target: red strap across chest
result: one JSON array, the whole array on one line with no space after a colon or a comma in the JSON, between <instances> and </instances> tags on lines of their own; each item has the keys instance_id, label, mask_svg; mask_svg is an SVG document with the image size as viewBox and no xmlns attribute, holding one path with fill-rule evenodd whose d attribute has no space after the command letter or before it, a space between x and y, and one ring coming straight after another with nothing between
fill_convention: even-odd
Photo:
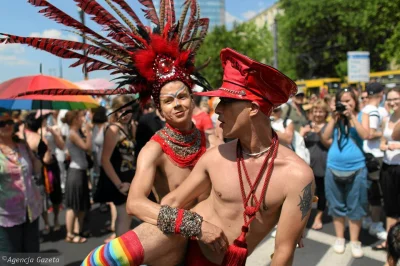
<instances>
[{"instance_id":1,"label":"red strap across chest","mask_svg":"<svg viewBox=\"0 0 400 266\"><path fill-rule=\"evenodd\" d=\"M271 177L274 161L276 157L277 152L279 144L278 138L276 134L274 134L272 141L271 147L268 152L266 156L255 180L252 183L247 170L244 161L242 149L240 142L238 140L237 149L237 163L239 179L244 209L243 218L244 216L244 227L248 227L253 220L255 219L255 215L260 209L261 204L264 202L265 197L267 188ZM267 168L261 194L258 199L256 194L257 188L260 183L264 172ZM242 174L242 167L243 169L247 183L250 189L248 193L245 192L243 179ZM251 206L249 203L250 199L253 199L255 203L255 206Z\"/></svg>"}]
</instances>

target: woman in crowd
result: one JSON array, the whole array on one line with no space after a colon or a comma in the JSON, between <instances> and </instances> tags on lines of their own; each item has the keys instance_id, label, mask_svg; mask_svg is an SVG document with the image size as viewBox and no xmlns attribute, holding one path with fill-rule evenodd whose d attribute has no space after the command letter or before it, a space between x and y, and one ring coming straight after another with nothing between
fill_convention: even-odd
<instances>
[{"instance_id":1,"label":"woman in crowd","mask_svg":"<svg viewBox=\"0 0 400 266\"><path fill-rule=\"evenodd\" d=\"M84 111L68 111L62 121L69 125L69 136L67 137L66 144L70 157L69 167L67 173L66 188L66 226L67 232L66 241L72 243L83 243L88 240L82 235L83 229L83 223L86 212L90 209L90 200L88 182L88 167L87 152L91 150L92 144L91 127L90 123L86 123L86 139L82 134L81 129L85 121ZM74 226L76 219L78 222L78 234L74 233Z\"/></svg>"},{"instance_id":2,"label":"woman in crowd","mask_svg":"<svg viewBox=\"0 0 400 266\"><path fill-rule=\"evenodd\" d=\"M93 130L92 139L93 145L92 152L94 160L94 167L93 176L94 174L93 183L94 187L97 187L97 182L100 176L101 170L101 159L104 141L105 130L108 124L107 109L101 106L92 110L92 116ZM107 202L110 208L111 216L110 224L105 230L113 233L103 242L108 243L116 237L115 232L115 224L117 215L115 205L111 202ZM102 203L100 210L108 207L104 202L100 202ZM95 192L94 200L96 201L97 192Z\"/></svg>"},{"instance_id":3,"label":"woman in crowd","mask_svg":"<svg viewBox=\"0 0 400 266\"><path fill-rule=\"evenodd\" d=\"M380 179L384 203L384 207L386 215L386 225L387 231L397 222L399 221L400 213L400 141L396 141L392 139L393 128L400 123L400 88L394 88L388 92L386 101L387 101L390 108L393 112L383 123L383 135L381 142L380 149L384 151L384 156L380 174ZM384 249L386 245L385 241L380 247L379 245L374 249Z\"/></svg>"},{"instance_id":4,"label":"woman in crowd","mask_svg":"<svg viewBox=\"0 0 400 266\"><path fill-rule=\"evenodd\" d=\"M292 143L294 132L294 126L291 119L286 119L286 120L281 118L282 114L282 107L278 107L273 110L272 114L273 120L271 120L271 125L278 135L280 143L286 145L290 147Z\"/></svg>"},{"instance_id":5,"label":"woman in crowd","mask_svg":"<svg viewBox=\"0 0 400 266\"><path fill-rule=\"evenodd\" d=\"M54 225L53 230L56 231L60 230L60 225L58 220L59 212L59 207L62 201L62 196L60 176L60 172L57 161L54 155L56 145L57 145L63 148L64 143L60 135L58 135L56 131L50 128L46 129L46 117L37 117L37 113L29 113L25 119L25 126L23 136L31 150L38 156L42 163L42 177L40 183L38 183L43 199L43 211L42 215L44 222L44 230L41 232L45 235L50 234L50 227L48 219L49 199L52 204L54 215Z\"/></svg>"},{"instance_id":6,"label":"woman in crowd","mask_svg":"<svg viewBox=\"0 0 400 266\"><path fill-rule=\"evenodd\" d=\"M313 170L315 179L316 189L316 196L319 198L317 208L317 212L311 229L318 230L323 228L322 218L326 205L324 179L326 168L327 153L331 143L330 141L324 145L321 141L321 137L327 125L326 120L330 112L329 107L323 100L317 100L313 105L311 110L312 116L311 123L305 126L300 129L300 135L304 138L306 146L310 152L310 165Z\"/></svg>"},{"instance_id":7,"label":"woman in crowd","mask_svg":"<svg viewBox=\"0 0 400 266\"><path fill-rule=\"evenodd\" d=\"M34 176L39 178L41 171L41 164L34 156L25 142L20 141L17 137L13 136L13 121L8 113L0 113L0 251L17 253L28 252L39 252L40 248L39 235L39 217L42 212L42 198L39 190L35 183Z\"/></svg>"},{"instance_id":8,"label":"woman in crowd","mask_svg":"<svg viewBox=\"0 0 400 266\"><path fill-rule=\"evenodd\" d=\"M101 160L102 170L101 177L105 183L101 186L107 189L101 192L107 198L106 201L111 201L115 204L117 211L117 216L115 228L116 236L120 236L129 230L132 219L126 212L126 204L127 196L130 185L135 173L135 158L134 154L135 142L134 138L136 131L136 127L132 118L132 105L119 109L133 100L130 96L122 95L113 99L111 107L113 111L120 110L112 115L112 123L106 128L102 154Z\"/></svg>"},{"instance_id":9,"label":"woman in crowd","mask_svg":"<svg viewBox=\"0 0 400 266\"><path fill-rule=\"evenodd\" d=\"M328 153L327 162L327 169L325 175L325 193L329 209L329 214L333 217L335 230L337 238L333 247L334 251L340 254L345 252L345 241L344 237L345 225L345 217L349 220L351 247L353 257L358 258L363 256L363 252L359 240L359 235L361 228L361 218L366 215L367 197L367 171L364 155L362 151L362 141L368 138L369 126L368 115L360 112L359 107L359 103L353 91L346 89L339 92L336 98L339 103L336 103L332 118L326 127L321 139L325 146L331 145Z\"/></svg>"}]
</instances>

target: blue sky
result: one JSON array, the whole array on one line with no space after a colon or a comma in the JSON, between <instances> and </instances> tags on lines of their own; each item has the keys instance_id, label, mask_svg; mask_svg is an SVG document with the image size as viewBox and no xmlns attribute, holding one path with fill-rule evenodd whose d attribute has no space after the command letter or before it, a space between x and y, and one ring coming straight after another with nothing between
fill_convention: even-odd
<instances>
[{"instance_id":1,"label":"blue sky","mask_svg":"<svg viewBox=\"0 0 400 266\"><path fill-rule=\"evenodd\" d=\"M2 0L2 10L0 18L0 33L8 33L20 36L40 36L45 37L78 40L78 36L66 31L67 27L46 18L38 13L39 8L32 6L25 0ZM40 62L43 64L43 74L52 75L59 75L59 67L60 61L57 57L43 51L38 51L31 47L20 45L4 45L0 44L0 82L19 76L38 74ZM272 5L277 0L226 0L226 22L228 26L235 21L245 21L261 11ZM79 81L83 79L82 71L81 67L75 68L68 67L74 60L62 60L64 78L74 81ZM77 8L73 0L50 0L53 4L73 17L78 18L78 13ZM111 79L107 71L96 71L89 74L89 78L102 78ZM140 13L138 0L126 0L138 14ZM100 31L101 27L89 21L87 25L93 29ZM98 0L99 3L103 4L103 0Z\"/></svg>"}]
</instances>

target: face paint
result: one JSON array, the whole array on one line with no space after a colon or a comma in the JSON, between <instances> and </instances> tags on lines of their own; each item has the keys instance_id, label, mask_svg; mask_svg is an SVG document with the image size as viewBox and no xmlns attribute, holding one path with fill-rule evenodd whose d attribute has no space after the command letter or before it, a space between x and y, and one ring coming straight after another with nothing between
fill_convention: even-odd
<instances>
[{"instance_id":1,"label":"face paint","mask_svg":"<svg viewBox=\"0 0 400 266\"><path fill-rule=\"evenodd\" d=\"M183 91L187 88L186 87L184 84L176 93L168 93L160 94L160 98L161 96L168 97L172 97L175 101L175 106L179 106L180 104L179 100L177 96Z\"/></svg>"}]
</instances>

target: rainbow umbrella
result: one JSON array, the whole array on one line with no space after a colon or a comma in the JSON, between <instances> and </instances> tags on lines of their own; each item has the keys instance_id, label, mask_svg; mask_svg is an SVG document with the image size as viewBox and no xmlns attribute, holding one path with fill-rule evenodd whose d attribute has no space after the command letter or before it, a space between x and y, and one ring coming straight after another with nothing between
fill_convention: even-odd
<instances>
[{"instance_id":1,"label":"rainbow umbrella","mask_svg":"<svg viewBox=\"0 0 400 266\"><path fill-rule=\"evenodd\" d=\"M41 75L34 75L32 76L25 76L12 79L4 82L0 84L0 109L15 110L51 109L67 109L69 110L94 108L99 106L98 102L90 96L86 95L52 95L32 94L15 97L28 92L31 93L48 89L77 90L81 90L81 88L73 83L67 80L51 76Z\"/></svg>"}]
</instances>

